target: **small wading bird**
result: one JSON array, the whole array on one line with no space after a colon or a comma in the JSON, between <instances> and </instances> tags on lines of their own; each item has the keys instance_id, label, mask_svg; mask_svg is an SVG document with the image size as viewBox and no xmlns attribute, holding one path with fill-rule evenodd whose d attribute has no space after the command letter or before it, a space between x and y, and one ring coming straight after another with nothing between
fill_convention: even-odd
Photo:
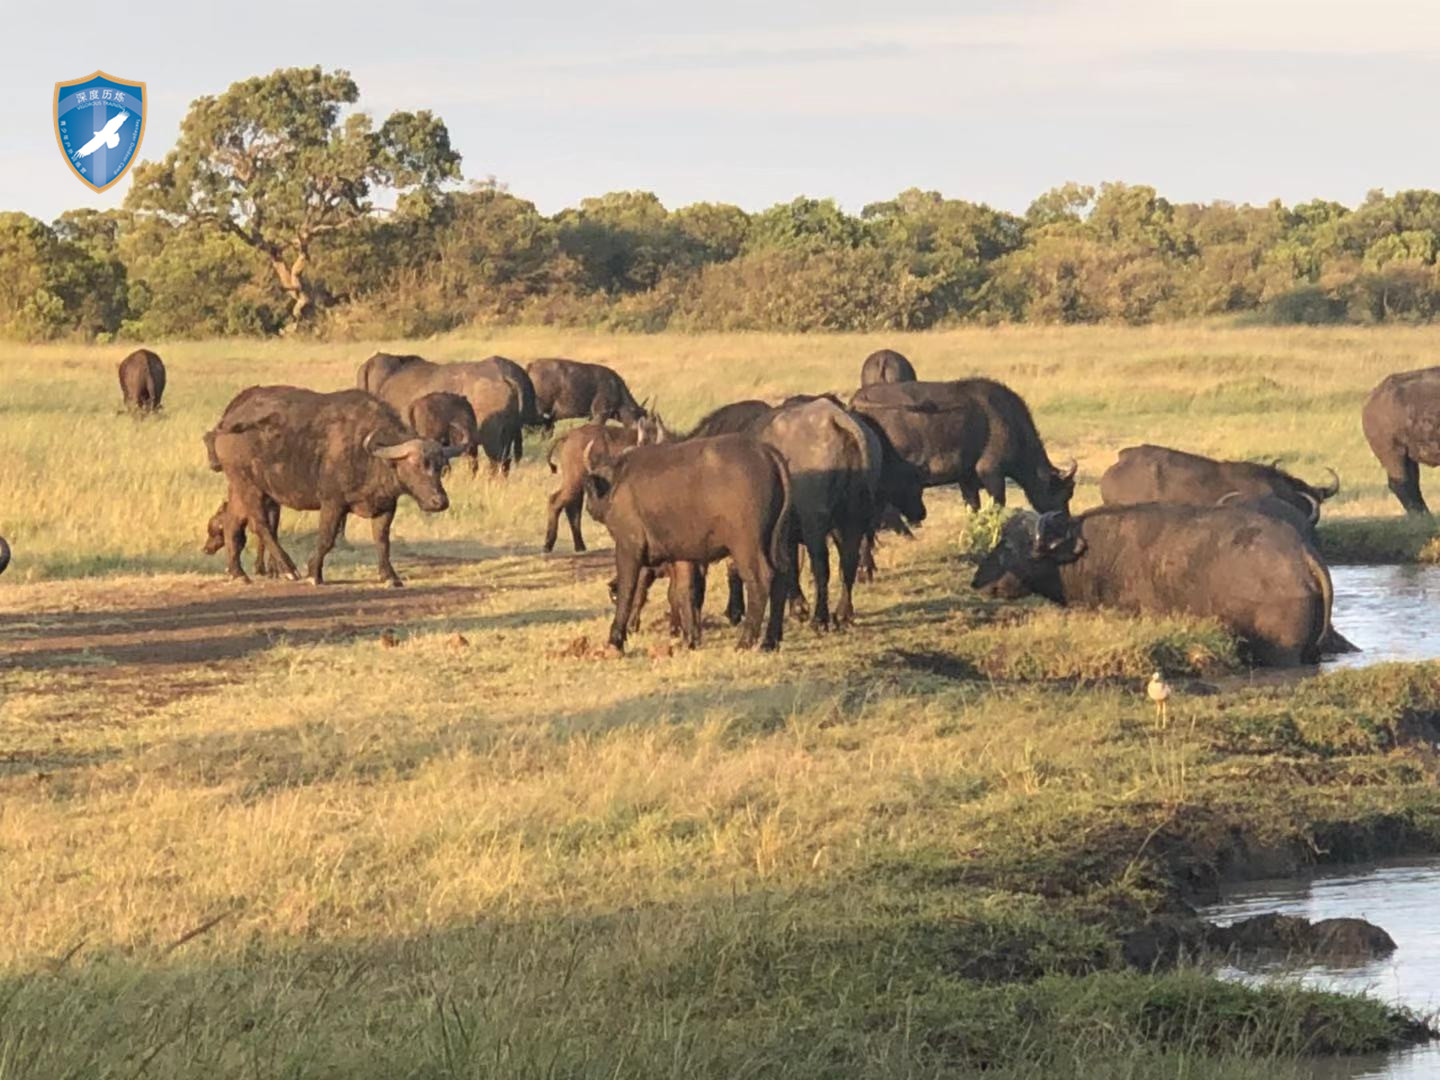
<instances>
[{"instance_id":1,"label":"small wading bird","mask_svg":"<svg viewBox=\"0 0 1440 1080\"><path fill-rule=\"evenodd\" d=\"M86 157L98 150L102 144L110 148L118 147L119 139L118 131L129 118L128 112L122 112L112 118L85 144L76 153L76 157Z\"/></svg>"},{"instance_id":2,"label":"small wading bird","mask_svg":"<svg viewBox=\"0 0 1440 1080\"><path fill-rule=\"evenodd\" d=\"M1168 701L1171 695L1171 688L1164 680L1160 671L1155 671L1152 676L1147 686L1147 696L1155 704L1157 725L1162 729L1168 727Z\"/></svg>"}]
</instances>

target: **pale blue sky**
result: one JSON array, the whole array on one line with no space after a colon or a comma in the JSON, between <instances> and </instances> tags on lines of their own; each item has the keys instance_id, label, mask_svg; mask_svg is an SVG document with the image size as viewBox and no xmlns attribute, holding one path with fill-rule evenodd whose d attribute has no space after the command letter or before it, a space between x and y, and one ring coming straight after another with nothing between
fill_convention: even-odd
<instances>
[{"instance_id":1,"label":"pale blue sky","mask_svg":"<svg viewBox=\"0 0 1440 1080\"><path fill-rule=\"evenodd\" d=\"M348 68L361 86L361 107L382 116L393 108L432 108L447 121L469 178L495 177L548 213L609 189L650 189L672 207L699 200L729 200L752 210L800 195L833 196L852 210L913 185L1020 211L1036 193L1067 180L1145 182L1174 199L1297 200L1319 196L1355 203L1369 188L1440 187L1440 145L1430 123L1440 49L1440 6L1429 0L1012 0L920 0L672 4L538 0L497 5L441 0L210 4L136 0L83 34L63 4L61 26L36 3L0 0L6 59L0 67L0 206L51 219L66 207L119 205L131 180L97 197L69 173L54 142L50 99L53 83L98 69L149 82L151 121L140 157L154 160L169 148L188 102L244 77L295 64Z\"/></svg>"}]
</instances>

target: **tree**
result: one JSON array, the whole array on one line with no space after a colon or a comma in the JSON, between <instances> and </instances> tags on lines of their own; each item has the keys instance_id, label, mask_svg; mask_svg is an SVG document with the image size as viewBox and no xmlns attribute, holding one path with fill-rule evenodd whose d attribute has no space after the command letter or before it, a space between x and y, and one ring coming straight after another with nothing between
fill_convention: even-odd
<instances>
[{"instance_id":1,"label":"tree","mask_svg":"<svg viewBox=\"0 0 1440 1080\"><path fill-rule=\"evenodd\" d=\"M0 212L0 336L27 339L44 339L77 332L87 336L115 330L122 310L124 273L118 264L93 257L83 246L64 238L44 223L19 212Z\"/></svg>"},{"instance_id":2,"label":"tree","mask_svg":"<svg viewBox=\"0 0 1440 1080\"><path fill-rule=\"evenodd\" d=\"M368 115L356 112L341 118L342 106L355 104L359 91L346 71L325 72L318 67L282 69L233 84L221 95L197 99L183 122L178 143L162 162L138 166L127 206L137 211L160 214L177 224L195 224L230 235L264 256L289 300L292 326L312 312L318 294L308 273L318 238L357 227L377 210L371 198L376 188L431 189L459 176L459 155L451 147L445 124L427 111L392 113L376 132Z\"/></svg>"}]
</instances>

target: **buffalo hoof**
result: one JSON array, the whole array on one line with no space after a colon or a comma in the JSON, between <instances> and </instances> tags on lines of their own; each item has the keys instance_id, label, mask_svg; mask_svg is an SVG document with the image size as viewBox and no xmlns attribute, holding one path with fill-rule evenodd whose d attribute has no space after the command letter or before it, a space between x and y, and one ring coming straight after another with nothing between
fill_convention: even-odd
<instances>
[{"instance_id":1,"label":"buffalo hoof","mask_svg":"<svg viewBox=\"0 0 1440 1080\"><path fill-rule=\"evenodd\" d=\"M228 574L228 579L232 584L245 585L249 585L252 583L250 577L243 572Z\"/></svg>"},{"instance_id":2,"label":"buffalo hoof","mask_svg":"<svg viewBox=\"0 0 1440 1080\"><path fill-rule=\"evenodd\" d=\"M575 543L574 552L578 554L583 553L587 551L587 546L583 542Z\"/></svg>"},{"instance_id":3,"label":"buffalo hoof","mask_svg":"<svg viewBox=\"0 0 1440 1080\"><path fill-rule=\"evenodd\" d=\"M324 583L323 577L316 575L309 575L305 580L309 585L316 587L322 586Z\"/></svg>"},{"instance_id":4,"label":"buffalo hoof","mask_svg":"<svg viewBox=\"0 0 1440 1080\"><path fill-rule=\"evenodd\" d=\"M826 619L815 618L809 621L811 630L817 634L824 635L829 633L832 629L832 625L830 621Z\"/></svg>"},{"instance_id":5,"label":"buffalo hoof","mask_svg":"<svg viewBox=\"0 0 1440 1080\"><path fill-rule=\"evenodd\" d=\"M606 659L621 659L624 655L621 647L612 643L606 646L602 656Z\"/></svg>"},{"instance_id":6,"label":"buffalo hoof","mask_svg":"<svg viewBox=\"0 0 1440 1080\"><path fill-rule=\"evenodd\" d=\"M298 572L292 571L284 575L292 582L299 582L301 579Z\"/></svg>"},{"instance_id":7,"label":"buffalo hoof","mask_svg":"<svg viewBox=\"0 0 1440 1080\"><path fill-rule=\"evenodd\" d=\"M404 587L403 581L397 577L392 577L390 578L382 579L382 583L387 587L396 589Z\"/></svg>"}]
</instances>

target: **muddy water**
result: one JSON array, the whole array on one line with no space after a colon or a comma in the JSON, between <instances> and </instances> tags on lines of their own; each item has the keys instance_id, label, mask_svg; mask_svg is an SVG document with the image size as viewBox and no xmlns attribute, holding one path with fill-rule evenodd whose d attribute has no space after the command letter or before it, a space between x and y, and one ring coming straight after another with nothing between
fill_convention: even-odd
<instances>
[{"instance_id":1,"label":"muddy water","mask_svg":"<svg viewBox=\"0 0 1440 1080\"><path fill-rule=\"evenodd\" d=\"M1440 878L1440 858L1392 863L1347 871L1344 875L1250 883L1230 895L1225 901L1202 912L1205 917L1224 924L1270 910L1315 920L1344 916L1363 917L1387 930L1399 947L1390 957L1348 967L1313 966L1294 969L1225 970L1222 975L1247 980L1277 977L1296 980L1304 985L1353 993L1364 992L1423 1013L1440 1012ZM1313 1075L1319 1080L1403 1080L1440 1077L1440 1046L1439 1042L1391 1055L1317 1061Z\"/></svg>"},{"instance_id":2,"label":"muddy water","mask_svg":"<svg viewBox=\"0 0 1440 1080\"><path fill-rule=\"evenodd\" d=\"M1331 567L1334 596L1332 619L1335 628L1363 651L1344 655L1326 663L1325 668L1357 667L1387 661L1413 661L1440 658L1440 565L1386 565L1374 566L1342 565Z\"/></svg>"}]
</instances>

